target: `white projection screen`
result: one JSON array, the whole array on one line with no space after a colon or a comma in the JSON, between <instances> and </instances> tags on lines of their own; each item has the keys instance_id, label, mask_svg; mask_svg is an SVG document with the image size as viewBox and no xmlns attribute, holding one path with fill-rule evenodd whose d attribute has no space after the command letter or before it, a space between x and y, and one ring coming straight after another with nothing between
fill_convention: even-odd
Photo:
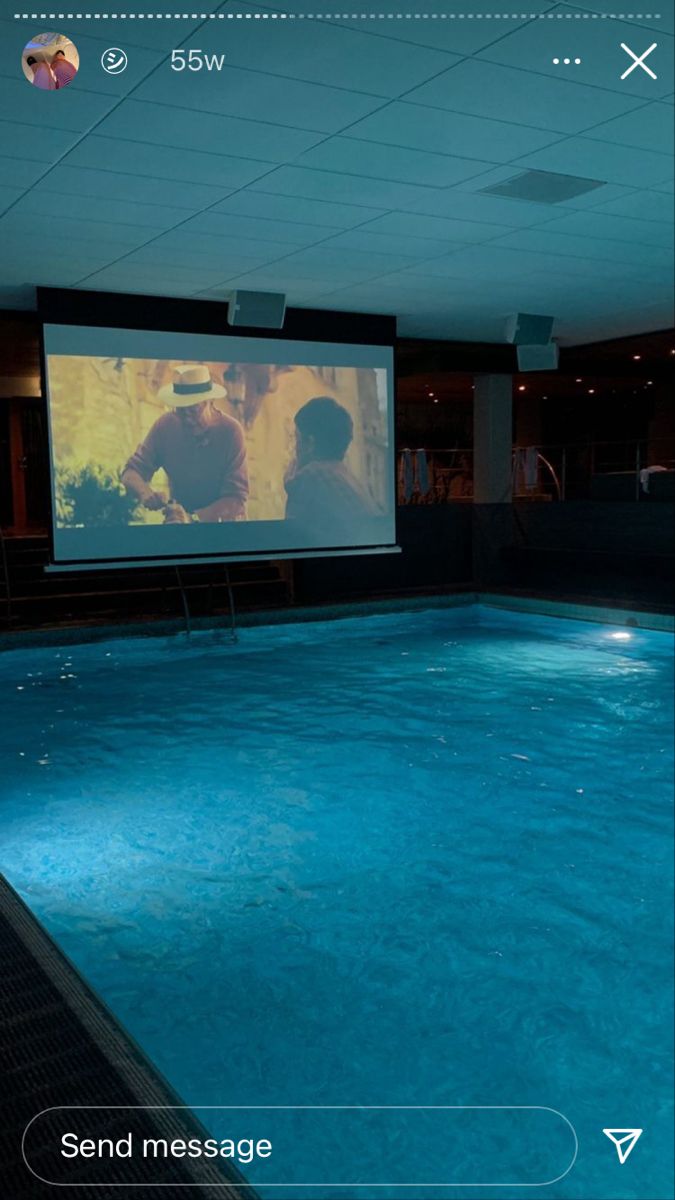
<instances>
[{"instance_id":1,"label":"white projection screen","mask_svg":"<svg viewBox=\"0 0 675 1200\"><path fill-rule=\"evenodd\" d=\"M288 557L298 554L377 550L395 547L395 510L393 420L393 352L392 347L45 324L44 353L49 417L54 564L67 566L213 558Z\"/></svg>"}]
</instances>

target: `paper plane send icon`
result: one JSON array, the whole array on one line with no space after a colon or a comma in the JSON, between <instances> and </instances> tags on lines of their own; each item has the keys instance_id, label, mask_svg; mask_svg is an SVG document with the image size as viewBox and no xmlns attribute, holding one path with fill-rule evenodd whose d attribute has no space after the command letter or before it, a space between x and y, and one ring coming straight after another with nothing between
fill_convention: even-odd
<instances>
[{"instance_id":1,"label":"paper plane send icon","mask_svg":"<svg viewBox=\"0 0 675 1200\"><path fill-rule=\"evenodd\" d=\"M603 1133L615 1144L619 1160L621 1164L625 1163L627 1159L637 1142L643 1131L642 1129L614 1129L604 1128Z\"/></svg>"}]
</instances>

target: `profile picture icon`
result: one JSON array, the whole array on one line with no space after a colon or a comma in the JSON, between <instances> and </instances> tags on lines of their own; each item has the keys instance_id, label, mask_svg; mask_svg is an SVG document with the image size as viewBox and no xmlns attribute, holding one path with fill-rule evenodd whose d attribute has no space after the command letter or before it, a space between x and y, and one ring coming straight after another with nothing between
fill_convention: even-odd
<instances>
[{"instance_id":1,"label":"profile picture icon","mask_svg":"<svg viewBox=\"0 0 675 1200\"><path fill-rule=\"evenodd\" d=\"M79 55L76 47L66 35L58 33L41 33L32 38L25 46L22 53L22 67L24 75L28 82L42 90L59 90L69 85L76 75L79 68Z\"/></svg>"}]
</instances>

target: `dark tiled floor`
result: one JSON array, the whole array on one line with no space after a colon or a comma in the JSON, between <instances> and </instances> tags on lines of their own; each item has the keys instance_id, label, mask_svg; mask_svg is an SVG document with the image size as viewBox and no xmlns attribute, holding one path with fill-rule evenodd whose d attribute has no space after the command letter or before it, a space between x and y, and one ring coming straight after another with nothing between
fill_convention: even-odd
<instances>
[{"instance_id":1,"label":"dark tiled floor","mask_svg":"<svg viewBox=\"0 0 675 1200\"><path fill-rule=\"evenodd\" d=\"M123 1188L102 1186L53 1187L32 1176L22 1157L21 1143L24 1130L33 1117L52 1106L125 1106L181 1104L178 1099L71 967L4 879L0 875L0 960L3 968L0 989L0 1059L3 1069L0 1091L0 1197L9 1200L119 1200L123 1194L137 1200L183 1200L192 1195L204 1200L257 1200L252 1189L238 1186L234 1176L221 1174L210 1163L195 1165L178 1160L171 1168L173 1184L202 1183L200 1189L168 1186ZM135 1137L205 1137L205 1132L189 1112L168 1114L104 1110L82 1116L81 1136L116 1137L132 1129ZM27 1139L28 1156L35 1171L45 1178L63 1179L64 1164L57 1151L62 1128L77 1129L77 1118L57 1112L34 1126ZM78 1179L101 1180L101 1164L91 1160L78 1166ZM107 1181L124 1181L124 1164L111 1168L107 1163L103 1177ZM136 1169L147 1172L147 1183L157 1179L157 1165L140 1163Z\"/></svg>"}]
</instances>

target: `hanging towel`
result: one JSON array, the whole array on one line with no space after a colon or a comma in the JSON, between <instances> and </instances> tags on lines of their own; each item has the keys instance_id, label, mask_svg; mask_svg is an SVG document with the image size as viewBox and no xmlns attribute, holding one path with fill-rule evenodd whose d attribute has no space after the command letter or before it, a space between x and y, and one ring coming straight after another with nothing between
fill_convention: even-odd
<instances>
[{"instance_id":1,"label":"hanging towel","mask_svg":"<svg viewBox=\"0 0 675 1200\"><path fill-rule=\"evenodd\" d=\"M429 472L426 453L425 449L418 449L416 453L416 462L417 478L419 493L423 496L428 493L430 486Z\"/></svg>"},{"instance_id":2,"label":"hanging towel","mask_svg":"<svg viewBox=\"0 0 675 1200\"><path fill-rule=\"evenodd\" d=\"M411 450L406 448L401 451L399 466L399 489L404 503L408 503L411 498L413 490L413 462Z\"/></svg>"},{"instance_id":3,"label":"hanging towel","mask_svg":"<svg viewBox=\"0 0 675 1200\"><path fill-rule=\"evenodd\" d=\"M531 489L536 487L538 482L538 451L536 446L529 446L525 448L524 457L524 483L526 488Z\"/></svg>"},{"instance_id":4,"label":"hanging towel","mask_svg":"<svg viewBox=\"0 0 675 1200\"><path fill-rule=\"evenodd\" d=\"M666 468L658 465L642 469L639 474L641 488L644 494L649 494L650 475L653 473L660 473L668 470Z\"/></svg>"}]
</instances>

